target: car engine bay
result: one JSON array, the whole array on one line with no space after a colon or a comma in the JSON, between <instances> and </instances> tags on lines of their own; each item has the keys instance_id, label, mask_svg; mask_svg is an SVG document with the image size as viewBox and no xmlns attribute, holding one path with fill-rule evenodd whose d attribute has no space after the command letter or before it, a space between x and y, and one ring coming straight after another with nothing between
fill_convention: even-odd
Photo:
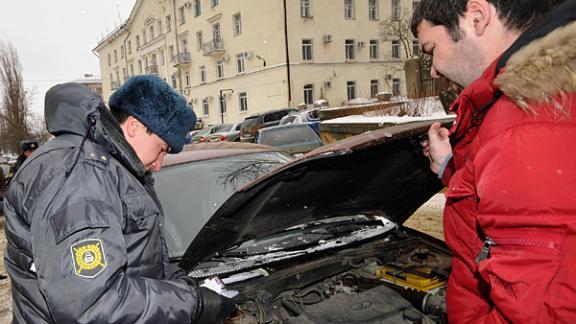
<instances>
[{"instance_id":1,"label":"car engine bay","mask_svg":"<svg viewBox=\"0 0 576 324\"><path fill-rule=\"evenodd\" d=\"M446 323L445 289L451 265L451 254L441 241L404 227L395 228L374 239L326 252L279 260L235 273L205 276L206 271L191 271L189 275L196 278L200 283L234 299L240 305L238 315L228 322L233 323ZM213 268L223 262L216 257L199 265L201 269Z\"/></svg>"}]
</instances>

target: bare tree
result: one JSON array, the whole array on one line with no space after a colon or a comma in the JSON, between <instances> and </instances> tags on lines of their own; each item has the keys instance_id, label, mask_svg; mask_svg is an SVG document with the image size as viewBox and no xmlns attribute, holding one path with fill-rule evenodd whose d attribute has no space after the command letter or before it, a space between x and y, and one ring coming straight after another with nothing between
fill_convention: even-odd
<instances>
[{"instance_id":1,"label":"bare tree","mask_svg":"<svg viewBox=\"0 0 576 324\"><path fill-rule=\"evenodd\" d=\"M1 134L0 139L0 149L4 151L18 152L20 141L31 138L30 124L28 118L30 115L29 107L32 99L32 93L24 90L22 69L17 52L13 45L8 42L4 42L0 40L0 130Z\"/></svg>"},{"instance_id":2,"label":"bare tree","mask_svg":"<svg viewBox=\"0 0 576 324\"><path fill-rule=\"evenodd\" d=\"M404 51L405 57L408 59L416 57L419 55L418 51L414 53L413 42L415 39L411 31L411 20L412 12L405 8L395 13L389 18L383 20L380 24L380 37L385 41L399 41Z\"/></svg>"}]
</instances>

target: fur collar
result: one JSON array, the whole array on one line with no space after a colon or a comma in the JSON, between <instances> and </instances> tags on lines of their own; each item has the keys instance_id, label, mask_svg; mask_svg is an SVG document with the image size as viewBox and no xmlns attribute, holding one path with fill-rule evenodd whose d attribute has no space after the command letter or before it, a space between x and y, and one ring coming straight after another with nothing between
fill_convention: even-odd
<instances>
[{"instance_id":1,"label":"fur collar","mask_svg":"<svg viewBox=\"0 0 576 324\"><path fill-rule=\"evenodd\" d=\"M522 109L529 110L530 103L556 103L556 98L565 93L576 92L576 21L565 26L560 27L544 37L528 44L513 55L508 61L504 70L494 82L506 95L514 100Z\"/></svg>"}]
</instances>

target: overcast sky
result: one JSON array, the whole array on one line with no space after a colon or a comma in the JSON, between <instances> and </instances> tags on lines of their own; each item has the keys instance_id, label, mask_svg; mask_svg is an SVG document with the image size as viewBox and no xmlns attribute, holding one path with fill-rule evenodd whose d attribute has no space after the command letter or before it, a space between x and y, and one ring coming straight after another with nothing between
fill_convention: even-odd
<instances>
[{"instance_id":1,"label":"overcast sky","mask_svg":"<svg viewBox=\"0 0 576 324\"><path fill-rule=\"evenodd\" d=\"M80 78L85 74L100 76L99 64L98 59L92 51L100 40L122 22L127 19L136 0L16 0L0 0L0 40L12 43L18 52L27 89L35 88L36 92L32 109L36 113L43 114L43 105L45 92L55 84L67 82Z\"/></svg>"}]
</instances>

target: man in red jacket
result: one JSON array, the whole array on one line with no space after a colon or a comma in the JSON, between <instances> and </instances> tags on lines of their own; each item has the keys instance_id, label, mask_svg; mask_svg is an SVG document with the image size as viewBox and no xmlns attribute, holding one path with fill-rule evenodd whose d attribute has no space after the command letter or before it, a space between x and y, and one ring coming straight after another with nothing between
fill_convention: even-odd
<instances>
[{"instance_id":1,"label":"man in red jacket","mask_svg":"<svg viewBox=\"0 0 576 324\"><path fill-rule=\"evenodd\" d=\"M451 107L457 114L457 120L450 130L434 125L429 129L429 144L424 145L424 152L430 159L432 168L448 187L444 219L445 238L454 255L447 296L449 320L455 323L501 323L505 322L532 323L573 322L576 318L576 168L576 151L573 143L576 135L576 0L422 0L412 18L412 29L424 51L433 57L432 77L444 76L465 87Z\"/></svg>"}]
</instances>

